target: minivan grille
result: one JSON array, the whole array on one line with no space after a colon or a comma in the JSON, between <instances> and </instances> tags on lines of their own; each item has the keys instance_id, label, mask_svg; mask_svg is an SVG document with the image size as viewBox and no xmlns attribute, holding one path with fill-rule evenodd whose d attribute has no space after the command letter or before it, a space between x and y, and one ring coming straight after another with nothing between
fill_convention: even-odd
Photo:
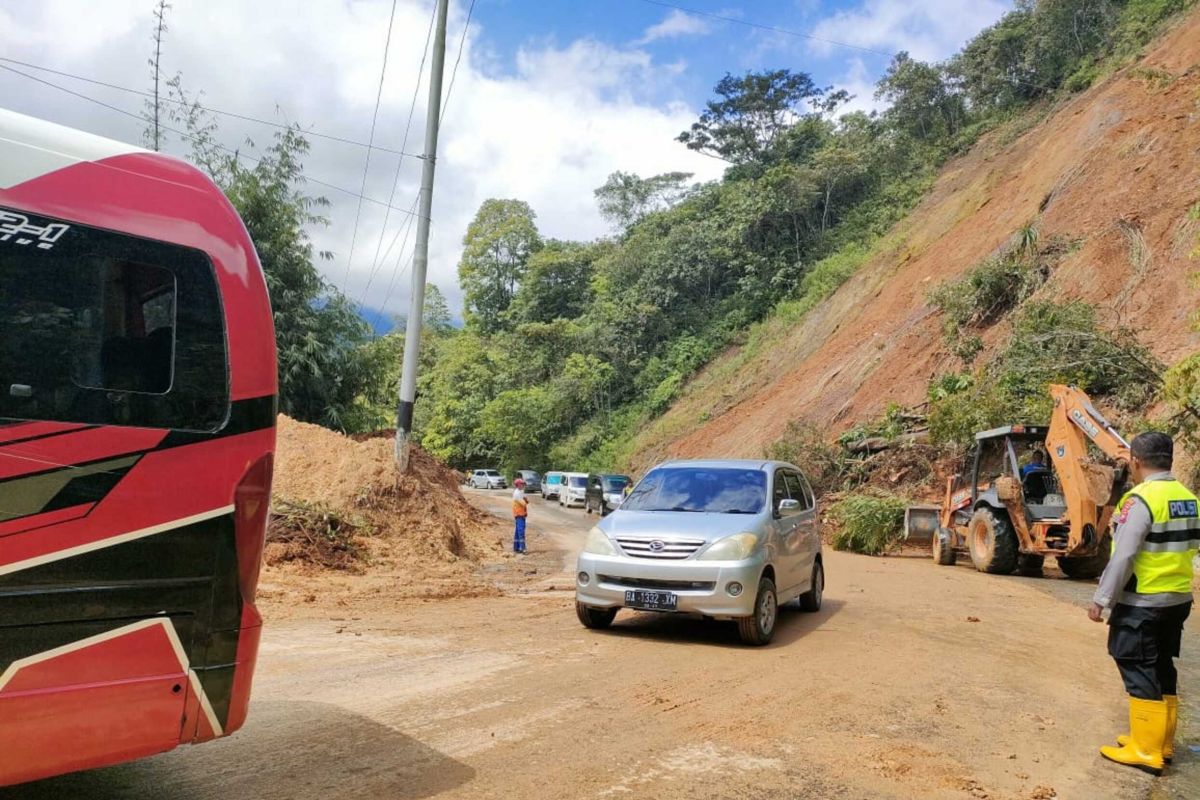
<instances>
[{"instance_id":1,"label":"minivan grille","mask_svg":"<svg viewBox=\"0 0 1200 800\"><path fill-rule=\"evenodd\" d=\"M690 539L617 536L616 541L626 554L634 557L677 560L689 558L707 543L704 539Z\"/></svg>"},{"instance_id":2,"label":"minivan grille","mask_svg":"<svg viewBox=\"0 0 1200 800\"><path fill-rule=\"evenodd\" d=\"M644 579L604 575L598 575L599 582L619 586L625 588L634 588L669 591L683 591L694 590L711 592L715 587L715 582L709 581L686 581L655 579Z\"/></svg>"}]
</instances>

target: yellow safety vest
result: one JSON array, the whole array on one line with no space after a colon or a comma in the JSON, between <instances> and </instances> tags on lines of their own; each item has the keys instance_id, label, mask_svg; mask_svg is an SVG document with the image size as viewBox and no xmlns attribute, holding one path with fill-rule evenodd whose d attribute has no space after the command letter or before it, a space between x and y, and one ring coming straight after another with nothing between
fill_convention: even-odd
<instances>
[{"instance_id":1,"label":"yellow safety vest","mask_svg":"<svg viewBox=\"0 0 1200 800\"><path fill-rule=\"evenodd\" d=\"M1143 594L1190 592L1193 578L1193 560L1200 548L1200 516L1197 497L1182 484L1174 479L1148 481L1138 485L1120 499L1119 509L1124 510L1128 500L1135 496L1145 502L1151 513L1152 526L1133 561L1133 578L1125 590ZM1117 545L1114 537L1113 548Z\"/></svg>"}]
</instances>

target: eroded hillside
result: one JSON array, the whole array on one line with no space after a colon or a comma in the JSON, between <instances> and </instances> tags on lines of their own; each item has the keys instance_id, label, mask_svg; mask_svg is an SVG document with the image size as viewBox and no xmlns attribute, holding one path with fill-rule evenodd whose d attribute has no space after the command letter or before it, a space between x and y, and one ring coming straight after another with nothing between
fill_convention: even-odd
<instances>
[{"instance_id":1,"label":"eroded hillside","mask_svg":"<svg viewBox=\"0 0 1200 800\"><path fill-rule=\"evenodd\" d=\"M804 419L836 432L881 413L888 403L915 404L923 401L930 378L957 366L941 339L942 316L926 301L931 288L961 275L1006 244L1020 227L1034 221L1043 236L1063 236L1079 244L1056 268L1037 296L1046 299L1079 299L1096 305L1108 324L1129 326L1168 365L1198 348L1200 337L1188 324L1198 296L1188 277L1198 266L1189 258L1200 226L1187 212L1200 198L1200 13L1193 13L1147 50L1144 57L1081 94L992 132L968 154L949 163L927 198L879 244L872 258L831 296L796 322L777 318L765 322L755 336L766 344L749 352L734 347L697 376L670 410L640 433L630 465L641 468L664 456L759 456L792 420ZM1003 323L984 333L985 344L994 347L1006 331Z\"/></svg>"}]
</instances>

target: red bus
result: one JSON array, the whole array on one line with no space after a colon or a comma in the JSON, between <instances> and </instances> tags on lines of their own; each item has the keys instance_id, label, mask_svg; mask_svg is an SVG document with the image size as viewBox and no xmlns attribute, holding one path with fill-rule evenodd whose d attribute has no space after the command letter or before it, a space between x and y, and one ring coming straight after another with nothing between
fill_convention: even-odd
<instances>
[{"instance_id":1,"label":"red bus","mask_svg":"<svg viewBox=\"0 0 1200 800\"><path fill-rule=\"evenodd\" d=\"M267 518L274 446L277 384L275 341L265 279L254 248L236 211L206 176L180 160L0 110L0 786L127 761L229 734L245 722L262 621L254 604Z\"/></svg>"}]
</instances>

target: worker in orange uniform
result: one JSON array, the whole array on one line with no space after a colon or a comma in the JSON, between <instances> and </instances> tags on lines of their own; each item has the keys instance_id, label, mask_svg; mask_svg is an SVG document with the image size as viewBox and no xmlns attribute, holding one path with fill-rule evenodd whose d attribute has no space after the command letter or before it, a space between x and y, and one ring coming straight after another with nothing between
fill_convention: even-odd
<instances>
[{"instance_id":1,"label":"worker in orange uniform","mask_svg":"<svg viewBox=\"0 0 1200 800\"><path fill-rule=\"evenodd\" d=\"M1103 609L1110 609L1108 651L1116 662L1129 697L1130 734L1118 738L1118 746L1101 746L1101 755L1110 760L1158 775L1173 758L1178 706L1176 666L1183 627L1192 607L1193 560L1200 549L1200 516L1197 497L1172 475L1173 440L1163 433L1147 432L1132 439L1130 473L1136 486L1121 499L1116 516L1111 558L1102 576L1089 611L1090 620L1101 622Z\"/></svg>"},{"instance_id":2,"label":"worker in orange uniform","mask_svg":"<svg viewBox=\"0 0 1200 800\"><path fill-rule=\"evenodd\" d=\"M526 552L525 533L526 521L528 513L528 501L524 491L525 481L518 477L514 482L514 488L512 504L512 511L514 519L514 536L513 549L515 553L522 554Z\"/></svg>"}]
</instances>

